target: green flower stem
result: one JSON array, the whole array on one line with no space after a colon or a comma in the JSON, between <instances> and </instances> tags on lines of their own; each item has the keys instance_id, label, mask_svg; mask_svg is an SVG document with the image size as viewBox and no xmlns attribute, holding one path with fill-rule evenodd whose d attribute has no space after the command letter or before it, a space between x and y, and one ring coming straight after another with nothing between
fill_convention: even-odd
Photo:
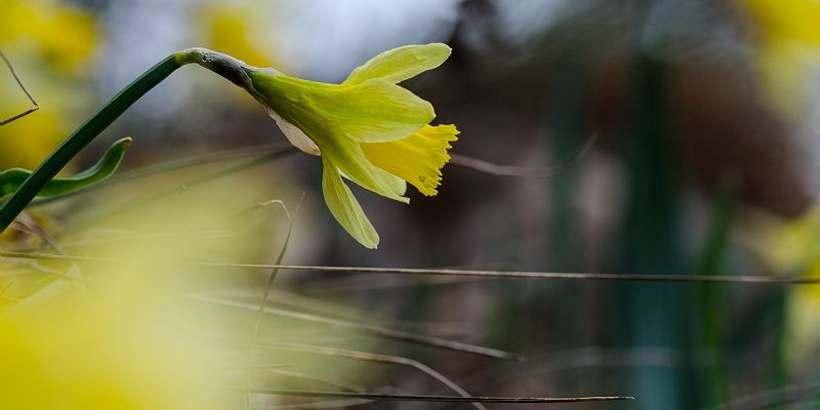
<instances>
[{"instance_id":1,"label":"green flower stem","mask_svg":"<svg viewBox=\"0 0 820 410\"><path fill-rule=\"evenodd\" d=\"M226 55L201 48L193 48L174 53L144 73L114 97L93 116L83 124L72 134L27 178L0 210L0 232L4 231L45 186L51 180L86 146L132 105L176 70L186 64L196 63L224 77L235 84L247 89L255 95L249 85L247 70L252 68L240 61Z\"/></svg>"}]
</instances>

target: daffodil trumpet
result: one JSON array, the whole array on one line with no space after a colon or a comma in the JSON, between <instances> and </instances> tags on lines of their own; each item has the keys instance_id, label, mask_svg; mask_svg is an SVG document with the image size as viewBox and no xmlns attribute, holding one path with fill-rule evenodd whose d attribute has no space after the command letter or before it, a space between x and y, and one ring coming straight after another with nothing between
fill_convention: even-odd
<instances>
[{"instance_id":1,"label":"daffodil trumpet","mask_svg":"<svg viewBox=\"0 0 820 410\"><path fill-rule=\"evenodd\" d=\"M436 195L442 178L441 169L449 160L448 151L459 132L454 125L431 125L436 115L432 105L398 84L441 65L450 55L450 49L446 44L434 43L423 45L408 45L381 53L357 68L341 83L333 84L310 81L287 75L271 68L252 67L230 56L202 48L193 48L175 53L144 74L115 97L100 111L73 134L33 173L26 179L0 211L0 229L5 229L22 210L72 158L117 117L144 94L181 66L193 63L209 69L244 89L262 104L292 144L308 154L321 156L323 168L322 187L326 204L334 217L351 236L366 248L377 248L379 236L344 180L349 180L370 191L399 202L410 203L406 193L408 182L426 196Z\"/></svg>"}]
</instances>

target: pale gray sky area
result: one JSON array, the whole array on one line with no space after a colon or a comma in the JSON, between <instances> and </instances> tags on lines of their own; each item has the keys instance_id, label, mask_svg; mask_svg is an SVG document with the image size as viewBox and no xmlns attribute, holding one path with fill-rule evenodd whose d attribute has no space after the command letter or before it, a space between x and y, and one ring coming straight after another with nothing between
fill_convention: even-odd
<instances>
[{"instance_id":1,"label":"pale gray sky area","mask_svg":"<svg viewBox=\"0 0 820 410\"><path fill-rule=\"evenodd\" d=\"M295 67L304 76L320 80L333 81L342 79L352 68L381 51L405 44L447 40L456 22L458 0L402 0L398 1L358 0L335 1L307 0L296 2L283 2L285 11L278 14L277 22L271 25L271 38L278 38L279 49L283 58Z\"/></svg>"},{"instance_id":2,"label":"pale gray sky area","mask_svg":"<svg viewBox=\"0 0 820 410\"><path fill-rule=\"evenodd\" d=\"M341 1L319 0L273 0L269 1L247 0L219 0L218 5L251 6L254 10L255 34L269 39L269 54L284 63L286 72L321 81L340 81L353 68L381 51L406 44L448 40L457 22L460 0L349 0ZM105 61L116 61L116 64L103 64L99 81L102 95L112 95L147 68L175 50L202 44L196 26L198 13L209 0L131 0L110 3L104 16L107 43L103 53ZM565 0L498 0L498 10L501 34L513 42L522 41L553 20L561 7L569 3ZM133 111L149 118L162 119L175 114L190 97L194 76L186 76L167 83L150 93Z\"/></svg>"}]
</instances>

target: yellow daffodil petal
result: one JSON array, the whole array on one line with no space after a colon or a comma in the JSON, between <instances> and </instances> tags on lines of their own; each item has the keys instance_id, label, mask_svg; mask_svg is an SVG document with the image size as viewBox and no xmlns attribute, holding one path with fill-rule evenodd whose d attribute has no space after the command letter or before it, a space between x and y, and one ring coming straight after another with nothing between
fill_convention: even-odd
<instances>
[{"instance_id":1,"label":"yellow daffodil petal","mask_svg":"<svg viewBox=\"0 0 820 410\"><path fill-rule=\"evenodd\" d=\"M429 196L436 195L442 178L441 169L450 159L447 150L451 148L451 142L456 141L459 132L454 125L442 125L434 126L426 125L419 131L403 139L381 143L370 143L360 144L366 157L372 164L405 180L414 186L423 194Z\"/></svg>"},{"instance_id":2,"label":"yellow daffodil petal","mask_svg":"<svg viewBox=\"0 0 820 410\"><path fill-rule=\"evenodd\" d=\"M343 83L349 85L361 83L368 80L377 78L393 83L397 83L416 76L425 71L433 69L441 65L451 54L450 47L442 43L432 43L423 45L409 45L389 50L382 53L355 69Z\"/></svg>"},{"instance_id":3,"label":"yellow daffodil petal","mask_svg":"<svg viewBox=\"0 0 820 410\"><path fill-rule=\"evenodd\" d=\"M406 189L406 184L404 180L372 164L366 157L359 143L351 140L323 138L319 135L307 129L308 134L317 135L316 139L323 156L329 158L338 168L344 177L354 182L364 188L378 194L403 203L408 203L409 199L404 196Z\"/></svg>"},{"instance_id":4,"label":"yellow daffodil petal","mask_svg":"<svg viewBox=\"0 0 820 410\"><path fill-rule=\"evenodd\" d=\"M319 129L336 138L346 138L363 142L382 142L402 138L418 130L434 118L436 114L431 104L402 87L380 79L369 80L359 84L351 85L328 84L300 79L269 71L258 71L250 74L254 88L264 99L267 105L280 116L303 130L308 128Z\"/></svg>"},{"instance_id":5,"label":"yellow daffodil petal","mask_svg":"<svg viewBox=\"0 0 820 410\"><path fill-rule=\"evenodd\" d=\"M346 231L363 246L370 249L375 249L379 242L379 236L365 214L348 186L343 181L339 172L333 162L327 156L323 156L323 174L322 187L325 201L333 216Z\"/></svg>"},{"instance_id":6,"label":"yellow daffodil petal","mask_svg":"<svg viewBox=\"0 0 820 410\"><path fill-rule=\"evenodd\" d=\"M380 89L388 88L410 93L400 87L380 80L372 80L360 85L346 86L318 83L281 75L274 74L270 77L259 81L255 84L267 91L265 98L270 100L270 109L278 116L274 117L295 126L316 144L319 153L332 159L346 177L366 189L392 199L405 203L409 201L404 195L406 184L403 180L371 164L366 158L360 147L360 142L354 137L356 133L368 127L404 137L423 127L426 123L398 122L384 119L392 115L394 119L400 117L401 113L390 114L385 111L381 117L377 111L385 109L345 108L357 100L374 99L364 104L374 107L389 102L389 98L374 97ZM418 120L430 118L427 114ZM393 110L403 110L395 105ZM418 99L428 106L426 101Z\"/></svg>"}]
</instances>

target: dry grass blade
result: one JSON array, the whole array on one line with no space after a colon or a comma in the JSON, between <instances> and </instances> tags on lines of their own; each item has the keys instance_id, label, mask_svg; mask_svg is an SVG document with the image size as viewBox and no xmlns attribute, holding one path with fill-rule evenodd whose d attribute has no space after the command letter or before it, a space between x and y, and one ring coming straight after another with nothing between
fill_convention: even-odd
<instances>
[{"instance_id":1,"label":"dry grass blade","mask_svg":"<svg viewBox=\"0 0 820 410\"><path fill-rule=\"evenodd\" d=\"M376 322L383 326L413 328L420 328L416 322L404 322L391 319L372 311L365 312L355 307L332 302L318 298L309 297L275 288L271 290L267 303L273 306L340 319L353 321ZM219 292L219 295L237 300L254 297L245 292Z\"/></svg>"},{"instance_id":2,"label":"dry grass blade","mask_svg":"<svg viewBox=\"0 0 820 410\"><path fill-rule=\"evenodd\" d=\"M321 410L325 409L348 408L367 404L372 402L372 400L362 399L344 399L340 400L331 400L289 405L280 405L278 404L274 407L265 407L268 408L278 410ZM255 407L255 410L260 410L260 407Z\"/></svg>"},{"instance_id":3,"label":"dry grass blade","mask_svg":"<svg viewBox=\"0 0 820 410\"><path fill-rule=\"evenodd\" d=\"M418 361L404 357L349 350L345 349L328 347L296 344L261 344L258 342L253 345L267 348L332 356L350 358L350 359L408 366L412 367L422 372L441 383L462 397L471 397L470 393L460 386L436 370ZM473 403L474 407L480 410L487 410L484 406L479 403Z\"/></svg>"},{"instance_id":4,"label":"dry grass blade","mask_svg":"<svg viewBox=\"0 0 820 410\"><path fill-rule=\"evenodd\" d=\"M10 288L14 285L14 281L12 280L10 281L9 281L4 285L0 289L0 300L15 303L19 301L17 298L10 297L6 295L6 294Z\"/></svg>"},{"instance_id":5,"label":"dry grass blade","mask_svg":"<svg viewBox=\"0 0 820 410\"><path fill-rule=\"evenodd\" d=\"M548 178L559 174L566 169L567 166L577 161L585 155L594 145L597 140L597 134L592 134L577 153L565 162L560 164L546 167L529 167L502 165L479 159L458 154L452 154L451 162L455 165L481 172L486 174L505 177Z\"/></svg>"},{"instance_id":6,"label":"dry grass blade","mask_svg":"<svg viewBox=\"0 0 820 410\"><path fill-rule=\"evenodd\" d=\"M0 49L0 59L2 59L7 68L18 85L27 97L32 105L32 107L24 111L9 118L0 120L0 126L8 124L39 110L39 106L35 99L25 86L13 67L13 66L2 51Z\"/></svg>"},{"instance_id":7,"label":"dry grass blade","mask_svg":"<svg viewBox=\"0 0 820 410\"><path fill-rule=\"evenodd\" d=\"M430 346L488 357L513 360L520 359L517 355L496 349L448 340L422 334L361 323L325 317L317 315L268 307L264 308L265 313L285 318L357 330L381 337L407 342ZM256 311L258 305L219 298L200 295L189 295L190 299L223 306Z\"/></svg>"},{"instance_id":8,"label":"dry grass blade","mask_svg":"<svg viewBox=\"0 0 820 410\"><path fill-rule=\"evenodd\" d=\"M289 370L285 370L265 367L263 371L273 374L290 378L325 384L344 391L351 392L361 392L365 389L355 386L341 383L331 380L311 375L303 374L305 373ZM259 367L249 368L252 369L259 369Z\"/></svg>"},{"instance_id":9,"label":"dry grass blade","mask_svg":"<svg viewBox=\"0 0 820 410\"><path fill-rule=\"evenodd\" d=\"M696 283L771 284L788 285L807 285L820 284L820 277L765 275L699 275L677 274L624 274L513 271L462 269L395 268L389 267L324 266L318 265L269 265L197 262L201 265L217 267L255 269L268 269L277 268L285 270L361 273L396 274L430 276L445 276L478 277L490 279L552 279L575 280L597 280L651 282Z\"/></svg>"},{"instance_id":10,"label":"dry grass blade","mask_svg":"<svg viewBox=\"0 0 820 410\"><path fill-rule=\"evenodd\" d=\"M311 397L320 398L356 398L380 401L407 401L448 403L494 403L517 404L540 404L563 403L596 402L634 400L632 396L595 396L573 397L506 397L484 396L472 396L468 397L441 395L396 394L380 393L365 393L343 392L317 391L278 389L253 388L252 392L256 394L264 394L282 396Z\"/></svg>"},{"instance_id":11,"label":"dry grass blade","mask_svg":"<svg viewBox=\"0 0 820 410\"><path fill-rule=\"evenodd\" d=\"M47 198L37 199L32 205L41 205L71 197L86 194L101 188L155 175L203 165L252 157L261 157L261 162L253 160L219 172L215 175L222 176L269 161L285 157L296 152L294 148L277 144L270 145L264 145L223 151L164 162L125 172L98 184L90 186L83 190L64 195Z\"/></svg>"},{"instance_id":12,"label":"dry grass blade","mask_svg":"<svg viewBox=\"0 0 820 410\"><path fill-rule=\"evenodd\" d=\"M434 276L476 277L488 279L530 279L553 280L591 280L672 283L710 283L764 285L820 285L820 277L773 275L706 275L672 274L625 274L513 271L462 269L412 268L345 266L252 264L194 261L190 263L196 266L243 269L261 269L265 270L276 269L299 271L313 271L359 273L391 274ZM42 259L93 262L109 262L117 260L111 258L79 255L59 255L43 253L31 253L0 250L0 256L11 258Z\"/></svg>"},{"instance_id":13,"label":"dry grass blade","mask_svg":"<svg viewBox=\"0 0 820 410\"><path fill-rule=\"evenodd\" d=\"M259 157L265 155L278 153L279 154L286 155L297 152L293 147L276 144L261 145L222 151L179 159L148 166L123 173L116 177L101 183L101 185L110 185L163 173L175 171L187 168L219 162L245 158L248 157Z\"/></svg>"},{"instance_id":14,"label":"dry grass blade","mask_svg":"<svg viewBox=\"0 0 820 410\"><path fill-rule=\"evenodd\" d=\"M288 221L288 229L285 240L276 259L276 264L281 264L287 251L293 232L294 220L300 209L304 198L304 192L293 216L293 218L282 200L274 200L263 203L258 206L264 208L273 205L277 205L281 207ZM264 308L270 295L274 281L279 271L279 268L274 268L269 274L262 297L261 297L254 330L254 336L259 336Z\"/></svg>"},{"instance_id":15,"label":"dry grass blade","mask_svg":"<svg viewBox=\"0 0 820 410\"><path fill-rule=\"evenodd\" d=\"M51 235L24 211L17 220L12 223L11 227L22 232L28 233L37 237L57 254L65 254L64 250ZM81 274L81 269L76 263L72 263L67 272L74 273L72 274L56 271L52 276L61 278L73 282L84 284L84 280Z\"/></svg>"},{"instance_id":16,"label":"dry grass blade","mask_svg":"<svg viewBox=\"0 0 820 410\"><path fill-rule=\"evenodd\" d=\"M161 200L197 186L211 182L217 179L221 178L258 166L263 165L284 157L290 154L291 150L281 150L272 152L256 158L248 160L232 166L192 179L176 188L163 191L139 201L133 201L124 206L105 212L108 216L123 213L147 204Z\"/></svg>"},{"instance_id":17,"label":"dry grass blade","mask_svg":"<svg viewBox=\"0 0 820 410\"><path fill-rule=\"evenodd\" d=\"M417 278L395 278L399 280L381 281L374 281L371 277L359 276L342 276L333 278L323 278L322 287L310 290L311 295L329 295L350 292L362 292L366 291L370 292L385 291L403 289L420 286L427 286L431 287L440 286L462 285L481 281L483 279L477 278L441 277Z\"/></svg>"},{"instance_id":18,"label":"dry grass blade","mask_svg":"<svg viewBox=\"0 0 820 410\"><path fill-rule=\"evenodd\" d=\"M365 312L355 307L327 301L320 298L309 297L283 290L273 287L270 292L266 303L270 306L313 314L320 316L357 322L377 323L381 326L396 327L407 329L423 329L423 326L431 326L425 323L398 321L377 312L369 311ZM247 291L214 291L207 294L211 296L218 296L226 299L251 302L260 298L255 292Z\"/></svg>"}]
</instances>

